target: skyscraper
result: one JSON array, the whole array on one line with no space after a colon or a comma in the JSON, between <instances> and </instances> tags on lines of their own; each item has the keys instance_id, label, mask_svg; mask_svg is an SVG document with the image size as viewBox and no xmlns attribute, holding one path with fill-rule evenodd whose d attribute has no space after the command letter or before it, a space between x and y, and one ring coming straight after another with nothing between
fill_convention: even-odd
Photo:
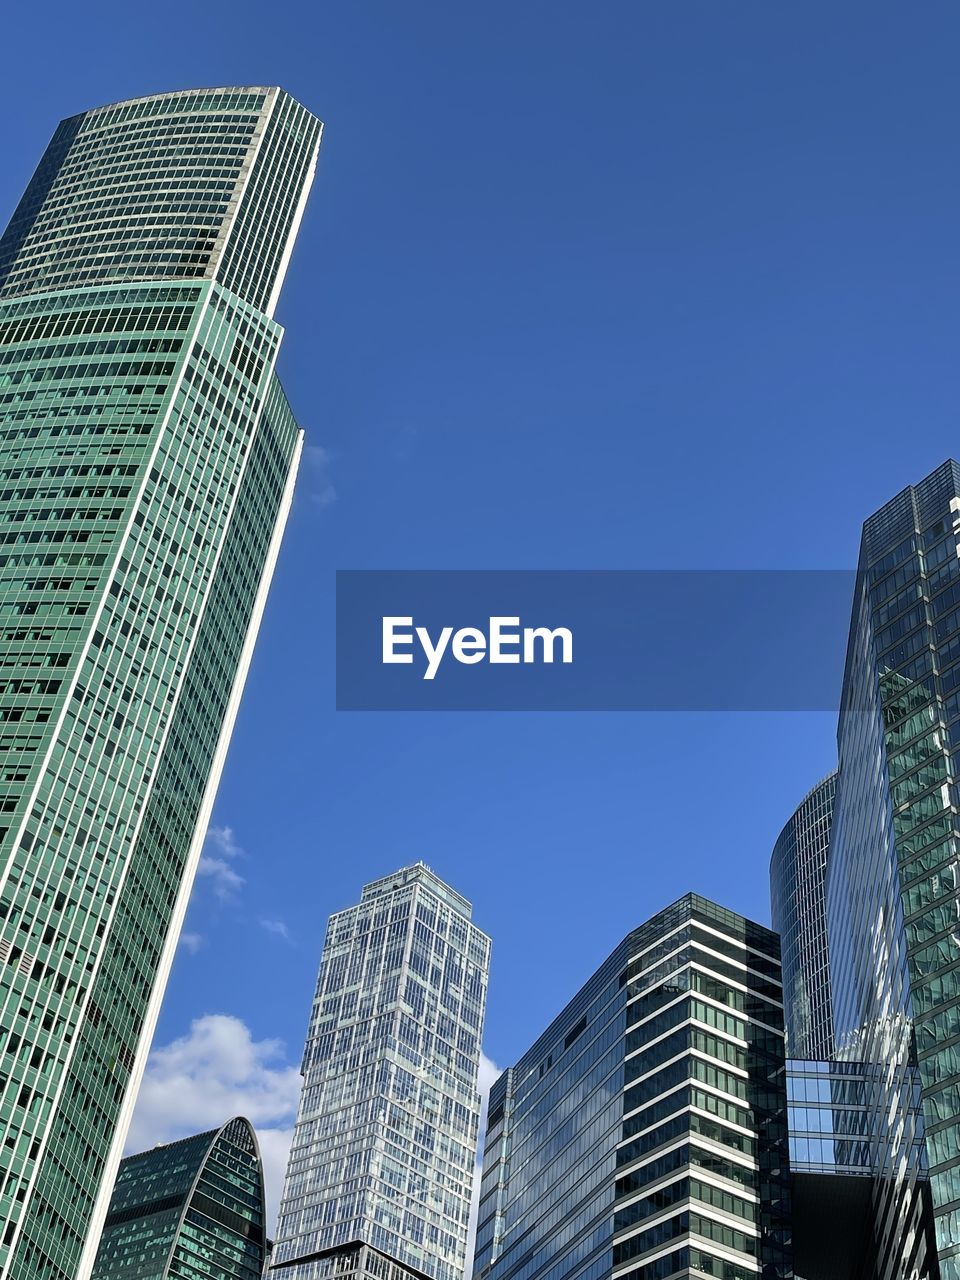
<instances>
[{"instance_id":1,"label":"skyscraper","mask_svg":"<svg viewBox=\"0 0 960 1280\"><path fill-rule=\"evenodd\" d=\"M220 1280L261 1280L266 1254L263 1174L255 1133L247 1120L238 1117L216 1129L134 1155L122 1160L94 1269L94 1280Z\"/></svg>"},{"instance_id":2,"label":"skyscraper","mask_svg":"<svg viewBox=\"0 0 960 1280\"><path fill-rule=\"evenodd\" d=\"M830 995L825 898L825 879L836 778L833 772L808 793L781 832L775 844L770 863L771 913L773 929L781 935L785 1023L790 1057L827 1060L833 1052L833 1032Z\"/></svg>"},{"instance_id":3,"label":"skyscraper","mask_svg":"<svg viewBox=\"0 0 960 1280\"><path fill-rule=\"evenodd\" d=\"M334 914L329 921L302 1066L304 1083L282 1200L271 1272L278 1280L316 1280L328 1276L374 1277L378 1280L462 1280L480 1111L477 1080L489 960L489 939L471 923L471 905L420 862L365 886L358 905Z\"/></svg>"},{"instance_id":4,"label":"skyscraper","mask_svg":"<svg viewBox=\"0 0 960 1280\"><path fill-rule=\"evenodd\" d=\"M827 911L834 1027L838 1056L863 1061L875 1093L871 1100L875 1233L880 1246L880 1278L941 1276L948 1280L960 1278L960 883L957 754L960 738L960 469L950 460L918 484L905 489L864 523L838 733L840 766L827 875Z\"/></svg>"},{"instance_id":5,"label":"skyscraper","mask_svg":"<svg viewBox=\"0 0 960 1280\"><path fill-rule=\"evenodd\" d=\"M321 124L276 88L229 88L157 95L93 110L60 124L0 243L0 1108L0 1279L85 1280L90 1268L208 820L291 497L302 437L273 371L282 332L272 315L315 167Z\"/></svg>"},{"instance_id":6,"label":"skyscraper","mask_svg":"<svg viewBox=\"0 0 960 1280\"><path fill-rule=\"evenodd\" d=\"M475 1280L652 1280L705 1274L733 1280L789 1275L789 1196L783 1020L777 935L691 893L628 935L518 1063L498 1078L491 1092L483 1166L475 1268Z\"/></svg>"}]
</instances>

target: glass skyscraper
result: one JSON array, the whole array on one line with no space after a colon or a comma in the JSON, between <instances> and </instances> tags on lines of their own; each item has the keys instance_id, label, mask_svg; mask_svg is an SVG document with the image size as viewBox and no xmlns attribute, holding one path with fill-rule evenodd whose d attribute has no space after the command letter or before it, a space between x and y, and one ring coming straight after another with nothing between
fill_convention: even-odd
<instances>
[{"instance_id":1,"label":"glass skyscraper","mask_svg":"<svg viewBox=\"0 0 960 1280\"><path fill-rule=\"evenodd\" d=\"M490 940L471 923L471 905L420 862L365 886L358 905L334 914L329 920L302 1066L304 1083L282 1200L271 1271L276 1280L318 1280L327 1276L374 1277L378 1280L461 1280L465 1259L480 1110L477 1081L489 962Z\"/></svg>"},{"instance_id":2,"label":"glass skyscraper","mask_svg":"<svg viewBox=\"0 0 960 1280\"><path fill-rule=\"evenodd\" d=\"M218 1129L125 1158L121 1163L93 1273L94 1280L230 1280L261 1280L266 1254L264 1189L261 1163L254 1131L246 1119L237 1117Z\"/></svg>"},{"instance_id":3,"label":"glass skyscraper","mask_svg":"<svg viewBox=\"0 0 960 1280\"><path fill-rule=\"evenodd\" d=\"M518 1063L499 1077L491 1091L481 1188L475 1269L475 1280L658 1280L707 1274L727 1280L790 1275L789 1186L783 1018L778 937L772 932L691 893L661 912L626 938Z\"/></svg>"},{"instance_id":4,"label":"glass skyscraper","mask_svg":"<svg viewBox=\"0 0 960 1280\"><path fill-rule=\"evenodd\" d=\"M834 1025L838 1056L863 1061L872 1081L874 1212L880 1277L960 1277L960 944L958 776L960 717L960 467L950 460L917 485L908 487L867 520L863 531L839 725L840 766L827 875L827 909Z\"/></svg>"},{"instance_id":5,"label":"glass skyscraper","mask_svg":"<svg viewBox=\"0 0 960 1280\"><path fill-rule=\"evenodd\" d=\"M773 929L781 935L785 1019L788 1053L794 1058L825 1059L833 1053L833 1039L825 900L825 879L836 778L833 772L809 792L778 836L770 862L771 913Z\"/></svg>"},{"instance_id":6,"label":"glass skyscraper","mask_svg":"<svg viewBox=\"0 0 960 1280\"><path fill-rule=\"evenodd\" d=\"M314 171L321 124L279 89L249 87L162 94L89 111L60 124L0 243L0 1279L83 1280L89 1276L128 1122L180 928L292 494L302 437L273 371L282 332L272 316Z\"/></svg>"}]
</instances>

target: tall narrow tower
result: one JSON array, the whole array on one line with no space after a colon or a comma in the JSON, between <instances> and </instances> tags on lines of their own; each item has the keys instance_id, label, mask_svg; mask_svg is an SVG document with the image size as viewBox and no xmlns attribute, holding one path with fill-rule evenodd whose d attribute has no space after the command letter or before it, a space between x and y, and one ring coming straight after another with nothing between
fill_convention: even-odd
<instances>
[{"instance_id":1,"label":"tall narrow tower","mask_svg":"<svg viewBox=\"0 0 960 1280\"><path fill-rule=\"evenodd\" d=\"M0 1280L82 1280L89 1275L131 1111L186 905L291 497L302 437L273 371L282 332L272 316L315 166L321 126L303 107L277 88L226 88L157 95L90 111L60 124L0 243L0 1136Z\"/></svg>"},{"instance_id":2,"label":"tall narrow tower","mask_svg":"<svg viewBox=\"0 0 960 1280\"><path fill-rule=\"evenodd\" d=\"M840 763L827 872L827 908L832 1006L838 1055L860 1060L872 1088L870 1146L873 1157L875 1236L882 1244L878 1280L894 1280L904 1275L960 1279L960 757L960 466L949 460L918 484L905 489L866 521L862 538L838 732Z\"/></svg>"},{"instance_id":3,"label":"tall narrow tower","mask_svg":"<svg viewBox=\"0 0 960 1280\"><path fill-rule=\"evenodd\" d=\"M330 917L303 1061L304 1085L282 1201L271 1273L278 1280L315 1280L328 1276L390 1280L462 1280L480 1112L477 1081L490 949L489 939L471 923L471 905L420 862L364 887L359 904Z\"/></svg>"}]
</instances>

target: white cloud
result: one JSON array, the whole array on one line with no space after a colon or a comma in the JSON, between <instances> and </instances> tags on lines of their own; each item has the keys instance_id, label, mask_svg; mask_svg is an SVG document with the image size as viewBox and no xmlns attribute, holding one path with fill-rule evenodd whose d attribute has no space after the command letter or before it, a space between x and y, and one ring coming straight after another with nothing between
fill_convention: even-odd
<instances>
[{"instance_id":1,"label":"white cloud","mask_svg":"<svg viewBox=\"0 0 960 1280\"><path fill-rule=\"evenodd\" d=\"M303 454L304 469L309 478L308 491L311 500L316 506L327 507L337 499L337 492L330 478L330 470L332 458L329 450L319 445L310 445L305 447Z\"/></svg>"},{"instance_id":2,"label":"white cloud","mask_svg":"<svg viewBox=\"0 0 960 1280\"><path fill-rule=\"evenodd\" d=\"M485 1122L490 1089L496 1080L502 1072L495 1062L481 1051L478 1073L478 1090L481 1096L484 1122Z\"/></svg>"},{"instance_id":3,"label":"white cloud","mask_svg":"<svg viewBox=\"0 0 960 1280\"><path fill-rule=\"evenodd\" d=\"M204 855L201 859L198 866L198 875L212 878L214 891L218 898L225 900L232 899L244 885L245 881L224 859L211 857Z\"/></svg>"},{"instance_id":4,"label":"white cloud","mask_svg":"<svg viewBox=\"0 0 960 1280\"><path fill-rule=\"evenodd\" d=\"M245 883L244 878L230 865L231 861L244 856L244 851L236 841L233 830L229 826L217 827L211 826L206 833L205 849L214 849L214 853L203 853L198 866L198 875L212 879L214 894L223 901L229 901L237 896Z\"/></svg>"},{"instance_id":5,"label":"white cloud","mask_svg":"<svg viewBox=\"0 0 960 1280\"><path fill-rule=\"evenodd\" d=\"M233 829L228 826L209 826L206 835L206 841L226 857L232 859L244 856L244 851L236 841Z\"/></svg>"},{"instance_id":6,"label":"white cloud","mask_svg":"<svg viewBox=\"0 0 960 1280\"><path fill-rule=\"evenodd\" d=\"M478 1073L478 1089L481 1099L481 1111L479 1131L478 1151L474 1174L474 1180L468 1229L467 1259L464 1275L468 1276L472 1275L481 1177L482 1173L482 1149L485 1133L490 1089L502 1070L486 1054L481 1051Z\"/></svg>"},{"instance_id":7,"label":"white cloud","mask_svg":"<svg viewBox=\"0 0 960 1280\"><path fill-rule=\"evenodd\" d=\"M202 935L198 933L190 931L183 931L180 936L179 940L179 944L183 949L191 954L196 954L204 944L204 940Z\"/></svg>"},{"instance_id":8,"label":"white cloud","mask_svg":"<svg viewBox=\"0 0 960 1280\"><path fill-rule=\"evenodd\" d=\"M247 1116L256 1129L264 1163L269 1231L273 1230L301 1084L299 1069L287 1063L284 1044L274 1038L255 1041L246 1025L236 1017L216 1013L193 1020L188 1034L154 1050L149 1057L126 1147L129 1153L217 1127L237 1115Z\"/></svg>"},{"instance_id":9,"label":"white cloud","mask_svg":"<svg viewBox=\"0 0 960 1280\"><path fill-rule=\"evenodd\" d=\"M149 1058L127 1142L128 1154L217 1127L236 1115L246 1116L256 1129L263 1161L268 1213L268 1233L273 1234L301 1086L300 1070L287 1062L284 1043L275 1039L254 1040L244 1022L228 1014L206 1015L193 1021L188 1034L153 1050ZM487 1055L481 1054L477 1083L482 1105L480 1132L481 1145L485 1128L489 1090L501 1071ZM477 1159L469 1230L467 1275L471 1274L481 1167Z\"/></svg>"},{"instance_id":10,"label":"white cloud","mask_svg":"<svg viewBox=\"0 0 960 1280\"><path fill-rule=\"evenodd\" d=\"M287 924L281 920L275 919L260 918L259 925L266 931L279 937L285 941L290 942L291 937Z\"/></svg>"},{"instance_id":11,"label":"white cloud","mask_svg":"<svg viewBox=\"0 0 960 1280\"><path fill-rule=\"evenodd\" d=\"M272 1239L275 1235L276 1219L285 1176L287 1163L294 1131L292 1123L288 1128L278 1128L266 1127L257 1129L257 1133L263 1166L267 1209L267 1234Z\"/></svg>"}]
</instances>

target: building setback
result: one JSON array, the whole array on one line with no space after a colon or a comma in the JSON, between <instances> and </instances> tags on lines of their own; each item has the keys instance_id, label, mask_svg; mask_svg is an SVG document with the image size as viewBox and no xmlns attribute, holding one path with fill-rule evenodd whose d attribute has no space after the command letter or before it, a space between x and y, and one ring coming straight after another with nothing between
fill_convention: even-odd
<instances>
[{"instance_id":1,"label":"building setback","mask_svg":"<svg viewBox=\"0 0 960 1280\"><path fill-rule=\"evenodd\" d=\"M949 460L917 485L906 488L864 523L838 731L840 765L826 886L832 1006L838 1057L862 1062L874 1092L871 1101L874 1235L879 1251L878 1280L906 1276L960 1278L960 926L957 757L960 734L960 466Z\"/></svg>"},{"instance_id":2,"label":"building setback","mask_svg":"<svg viewBox=\"0 0 960 1280\"><path fill-rule=\"evenodd\" d=\"M471 905L420 862L365 886L358 905L334 914L329 921L302 1065L304 1083L281 1205L271 1273L275 1280L316 1280L329 1276L371 1276L381 1280L461 1280L465 1262L480 1109L477 1080L489 963L489 939L471 923Z\"/></svg>"},{"instance_id":3,"label":"building setback","mask_svg":"<svg viewBox=\"0 0 960 1280\"><path fill-rule=\"evenodd\" d=\"M162 94L89 111L60 124L0 243L0 1125L0 1280L86 1280L90 1271L292 495L302 437L273 371L282 332L272 316L316 163L320 123L279 89L246 87Z\"/></svg>"},{"instance_id":4,"label":"building setback","mask_svg":"<svg viewBox=\"0 0 960 1280\"><path fill-rule=\"evenodd\" d=\"M809 792L784 827L775 844L770 863L771 916L773 929L781 935L785 1020L788 1052L792 1058L826 1060L833 1053L833 1039L825 899L825 882L836 774L831 773Z\"/></svg>"},{"instance_id":5,"label":"building setback","mask_svg":"<svg viewBox=\"0 0 960 1280\"><path fill-rule=\"evenodd\" d=\"M517 1065L498 1078L491 1091L480 1202L475 1280L652 1280L709 1274L732 1280L790 1274L789 1188L782 996L777 935L691 893L628 935Z\"/></svg>"},{"instance_id":6,"label":"building setback","mask_svg":"<svg viewBox=\"0 0 960 1280\"><path fill-rule=\"evenodd\" d=\"M254 1280L261 1280L266 1256L264 1187L261 1162L255 1134L247 1119L235 1118L220 1128L125 1158L121 1163L93 1273L95 1280Z\"/></svg>"}]
</instances>

